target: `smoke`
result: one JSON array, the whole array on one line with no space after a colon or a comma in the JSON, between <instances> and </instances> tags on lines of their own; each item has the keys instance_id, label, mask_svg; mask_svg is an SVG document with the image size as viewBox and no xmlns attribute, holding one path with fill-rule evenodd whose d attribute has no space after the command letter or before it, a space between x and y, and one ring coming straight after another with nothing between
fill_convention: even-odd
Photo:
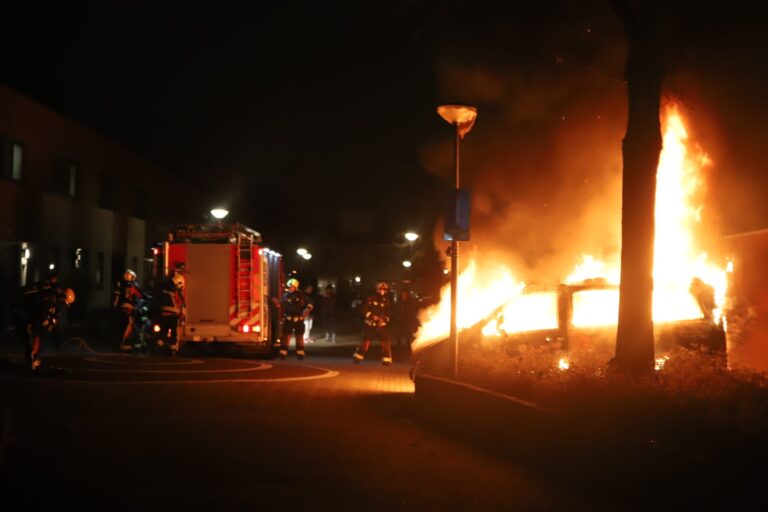
<instances>
[{"instance_id":1,"label":"smoke","mask_svg":"<svg viewBox=\"0 0 768 512\"><path fill-rule=\"evenodd\" d=\"M591 254L597 258L617 261L620 246L621 182L621 144L626 124L625 85L579 70L554 63L534 73L521 71L507 72L472 66L448 65L440 70L441 83L449 90L446 97L461 97L478 106L478 119L474 128L461 143L461 186L472 189L471 241L463 245L465 254L483 255L481 260L505 263L527 282L557 283L570 273L583 254ZM426 169L442 177L452 185L453 154L450 128L446 127L444 140L436 141L422 150L422 161ZM442 226L437 226L436 237L442 237Z\"/></svg>"}]
</instances>

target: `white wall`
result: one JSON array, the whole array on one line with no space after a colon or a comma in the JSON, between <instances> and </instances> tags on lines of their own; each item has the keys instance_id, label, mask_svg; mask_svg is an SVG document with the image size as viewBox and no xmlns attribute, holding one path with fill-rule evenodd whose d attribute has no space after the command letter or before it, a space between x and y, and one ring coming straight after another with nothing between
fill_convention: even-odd
<instances>
[{"instance_id":1,"label":"white wall","mask_svg":"<svg viewBox=\"0 0 768 512\"><path fill-rule=\"evenodd\" d=\"M110 281L113 246L113 211L94 207L90 209L89 227L88 268L89 280L92 284L90 300L88 305L89 309L109 308L111 301L112 290ZM98 265L98 256L99 252L103 253L104 262L102 279L104 284L102 289L96 289Z\"/></svg>"},{"instance_id":2,"label":"white wall","mask_svg":"<svg viewBox=\"0 0 768 512\"><path fill-rule=\"evenodd\" d=\"M63 281L71 275L72 246L72 238L73 210L70 198L57 194L43 193L41 203L40 243L38 244L36 258L36 265L43 275L51 262L55 264L57 273ZM55 249L59 252L55 262L51 260L50 252Z\"/></svg>"},{"instance_id":3,"label":"white wall","mask_svg":"<svg viewBox=\"0 0 768 512\"><path fill-rule=\"evenodd\" d=\"M135 256L137 263L133 270L137 272L138 282L143 282L144 278L144 268L143 259L148 257L145 251L145 221L139 218L129 217L127 222L126 263L129 267L133 265L132 260Z\"/></svg>"}]
</instances>

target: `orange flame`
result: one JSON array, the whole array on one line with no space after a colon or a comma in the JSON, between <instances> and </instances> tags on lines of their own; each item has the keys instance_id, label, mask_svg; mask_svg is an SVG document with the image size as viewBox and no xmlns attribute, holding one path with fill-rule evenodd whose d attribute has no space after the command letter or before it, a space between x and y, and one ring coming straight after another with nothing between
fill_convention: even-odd
<instances>
[{"instance_id":1,"label":"orange flame","mask_svg":"<svg viewBox=\"0 0 768 512\"><path fill-rule=\"evenodd\" d=\"M689 290L692 278L697 277L714 287L716 306L714 321L719 321L726 291L726 270L708 261L708 254L696 246L695 232L701 228L701 205L695 203L703 185L701 170L713 163L699 147L691 147L683 118L675 104L664 111L663 128L663 145L658 168L655 212L656 224L654 262L653 318L655 323L702 318L702 312ZM466 328L488 316L498 307L505 305L500 315L483 327L482 334L487 337L516 332L558 328L558 304L556 291L523 293L524 283L514 281L512 272L501 264L483 279L478 279L477 263L473 260L459 278L458 290L457 325L459 330ZM573 311L571 321L574 327L616 326L618 319L619 287L606 287L606 289L583 290L573 295ZM442 289L440 303L422 315L422 327L413 346L415 351L448 337L450 314L450 284ZM618 284L620 273L620 257L617 253L604 262L585 253L572 273L562 281L568 284L580 283L587 279L602 278L606 283Z\"/></svg>"}]
</instances>

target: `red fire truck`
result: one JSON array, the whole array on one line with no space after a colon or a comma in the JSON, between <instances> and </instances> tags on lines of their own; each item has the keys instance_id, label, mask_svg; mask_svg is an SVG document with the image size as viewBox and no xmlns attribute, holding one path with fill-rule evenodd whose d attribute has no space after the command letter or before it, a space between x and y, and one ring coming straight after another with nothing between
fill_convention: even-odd
<instances>
[{"instance_id":1,"label":"red fire truck","mask_svg":"<svg viewBox=\"0 0 768 512\"><path fill-rule=\"evenodd\" d=\"M258 349L259 353L269 353L280 335L279 313L272 303L272 298L280 298L284 284L284 273L280 254L262 245L262 237L258 232L240 224L186 224L175 226L168 234L167 240L153 250L154 273L156 283L180 271L185 277L184 296L186 307L185 318L179 330L179 340L183 343L232 342L238 344L247 344Z\"/></svg>"}]
</instances>

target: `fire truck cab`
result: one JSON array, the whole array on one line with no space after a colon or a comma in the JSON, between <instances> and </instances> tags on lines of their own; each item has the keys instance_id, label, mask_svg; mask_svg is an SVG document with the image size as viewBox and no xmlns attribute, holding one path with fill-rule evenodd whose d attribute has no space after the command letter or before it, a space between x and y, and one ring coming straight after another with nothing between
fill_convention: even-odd
<instances>
[{"instance_id":1,"label":"fire truck cab","mask_svg":"<svg viewBox=\"0 0 768 512\"><path fill-rule=\"evenodd\" d=\"M164 242L153 250L153 272L156 284L178 272L185 276L184 292L185 314L179 329L179 341L183 343L229 342L248 345L257 349L258 353L268 354L279 337L279 315L271 298L279 298L283 288L284 278L281 255L263 246L260 233L240 224L185 224L173 227Z\"/></svg>"}]
</instances>

